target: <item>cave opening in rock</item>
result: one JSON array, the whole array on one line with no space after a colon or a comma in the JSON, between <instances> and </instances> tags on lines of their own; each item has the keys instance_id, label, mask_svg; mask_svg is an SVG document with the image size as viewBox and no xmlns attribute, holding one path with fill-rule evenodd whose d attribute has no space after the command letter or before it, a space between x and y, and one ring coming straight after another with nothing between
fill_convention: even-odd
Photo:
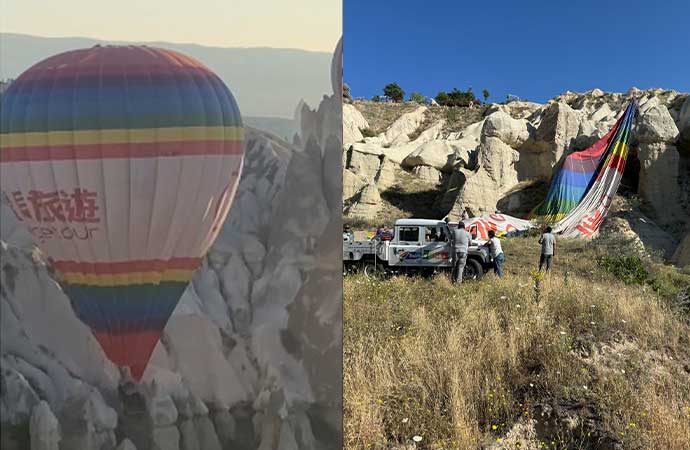
<instances>
[{"instance_id":1,"label":"cave opening in rock","mask_svg":"<svg viewBox=\"0 0 690 450\"><path fill-rule=\"evenodd\" d=\"M619 193L624 194L632 194L636 195L638 192L640 168L640 161L638 155L638 146L630 146L629 152L624 172L621 181L619 189Z\"/></svg>"}]
</instances>

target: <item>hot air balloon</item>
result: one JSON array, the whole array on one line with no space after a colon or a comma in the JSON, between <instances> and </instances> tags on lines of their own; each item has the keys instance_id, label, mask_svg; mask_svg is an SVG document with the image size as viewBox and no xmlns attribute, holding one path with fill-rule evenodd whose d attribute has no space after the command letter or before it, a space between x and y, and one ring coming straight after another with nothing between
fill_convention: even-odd
<instances>
[{"instance_id":1,"label":"hot air balloon","mask_svg":"<svg viewBox=\"0 0 690 450\"><path fill-rule=\"evenodd\" d=\"M243 130L240 112L231 92L214 72L192 58L170 50L144 46L98 46L59 54L41 61L20 75L4 93L0 113L0 189L18 220L25 224L38 247L46 254L79 319L89 326L108 358L139 382L164 328L185 289L217 235L234 199L243 163Z\"/></svg>"}]
</instances>

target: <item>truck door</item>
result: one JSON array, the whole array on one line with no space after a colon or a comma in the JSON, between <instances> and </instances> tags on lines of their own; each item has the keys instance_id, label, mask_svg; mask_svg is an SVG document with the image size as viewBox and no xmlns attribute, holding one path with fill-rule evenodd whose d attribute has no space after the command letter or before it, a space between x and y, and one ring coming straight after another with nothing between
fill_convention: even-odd
<instances>
[{"instance_id":1,"label":"truck door","mask_svg":"<svg viewBox=\"0 0 690 450\"><path fill-rule=\"evenodd\" d=\"M448 228L444 225L424 226L424 242L422 258L422 262L424 266L441 267L451 265L451 260L450 237L448 232Z\"/></svg>"},{"instance_id":2,"label":"truck door","mask_svg":"<svg viewBox=\"0 0 690 450\"><path fill-rule=\"evenodd\" d=\"M395 236L394 240L389 247L389 265L408 266L417 266L421 264L423 252L422 251L423 244L422 227L416 226L396 226L395 231Z\"/></svg>"}]
</instances>

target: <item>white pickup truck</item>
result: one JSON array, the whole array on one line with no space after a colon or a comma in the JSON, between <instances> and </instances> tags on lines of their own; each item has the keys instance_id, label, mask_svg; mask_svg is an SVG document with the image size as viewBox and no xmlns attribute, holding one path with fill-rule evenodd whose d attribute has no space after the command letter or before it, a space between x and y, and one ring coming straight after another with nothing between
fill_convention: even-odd
<instances>
[{"instance_id":1,"label":"white pickup truck","mask_svg":"<svg viewBox=\"0 0 690 450\"><path fill-rule=\"evenodd\" d=\"M380 240L376 238L366 241L355 241L346 235L343 236L343 256L345 273L361 271L368 275L378 272L393 273L432 273L440 270L451 271L453 266L452 255L451 231L458 223L447 223L443 221L426 219L398 219L395 224L392 240ZM481 246L485 242L476 240L476 230L469 229L472 236L468 253L467 263L463 275L463 279L478 279L493 266L488 249Z\"/></svg>"}]
</instances>

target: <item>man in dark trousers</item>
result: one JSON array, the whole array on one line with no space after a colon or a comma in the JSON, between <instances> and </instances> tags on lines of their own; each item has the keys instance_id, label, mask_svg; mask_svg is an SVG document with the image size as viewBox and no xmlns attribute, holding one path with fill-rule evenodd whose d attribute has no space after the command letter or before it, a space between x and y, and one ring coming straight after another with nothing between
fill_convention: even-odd
<instances>
[{"instance_id":1,"label":"man in dark trousers","mask_svg":"<svg viewBox=\"0 0 690 450\"><path fill-rule=\"evenodd\" d=\"M462 283L463 274L466 263L469 244L471 237L469 233L465 229L464 223L460 222L457 228L452 231L453 239L454 253L453 280L458 283Z\"/></svg>"},{"instance_id":2,"label":"man in dark trousers","mask_svg":"<svg viewBox=\"0 0 690 450\"><path fill-rule=\"evenodd\" d=\"M488 233L489 240L484 244L484 247L487 247L493 260L494 271L499 278L503 276L503 272L502 268L505 261L505 256L502 250L502 247L500 241L496 236L494 230L489 230Z\"/></svg>"},{"instance_id":3,"label":"man in dark trousers","mask_svg":"<svg viewBox=\"0 0 690 450\"><path fill-rule=\"evenodd\" d=\"M539 266L539 271L541 271L543 266L546 265L546 272L550 271L552 260L555 253L556 244L555 237L552 233L552 227L547 227L542 235L539 240L539 244L541 244L541 252Z\"/></svg>"}]
</instances>

